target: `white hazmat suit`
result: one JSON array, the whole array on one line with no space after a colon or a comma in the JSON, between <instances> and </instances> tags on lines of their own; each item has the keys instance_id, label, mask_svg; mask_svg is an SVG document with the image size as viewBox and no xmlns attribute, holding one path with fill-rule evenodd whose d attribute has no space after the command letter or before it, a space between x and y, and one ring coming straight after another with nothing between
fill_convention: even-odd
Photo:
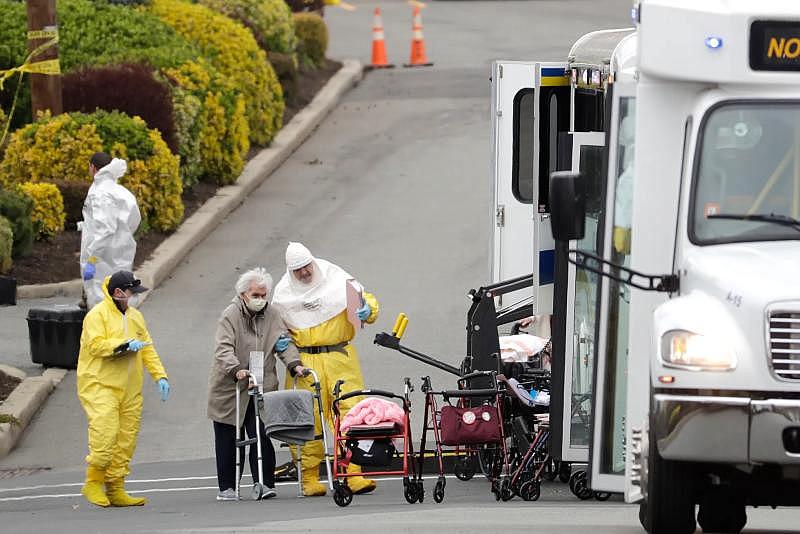
<instances>
[{"instance_id":1,"label":"white hazmat suit","mask_svg":"<svg viewBox=\"0 0 800 534\"><path fill-rule=\"evenodd\" d=\"M80 256L81 272L83 273L87 263L95 263L95 273L93 278L83 281L89 310L104 299L103 280L118 270L132 271L136 250L134 235L141 221L141 215L135 198L131 192L117 182L127 172L127 165L125 160L114 158L110 163L97 171L84 203L83 210L83 221L79 225L81 232L81 251Z\"/></svg>"}]
</instances>

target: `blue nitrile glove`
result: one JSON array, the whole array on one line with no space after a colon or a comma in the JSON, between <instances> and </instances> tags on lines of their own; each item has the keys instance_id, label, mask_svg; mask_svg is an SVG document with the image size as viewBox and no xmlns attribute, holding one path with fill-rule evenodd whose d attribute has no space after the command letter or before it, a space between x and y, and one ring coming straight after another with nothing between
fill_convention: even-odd
<instances>
[{"instance_id":1,"label":"blue nitrile glove","mask_svg":"<svg viewBox=\"0 0 800 534\"><path fill-rule=\"evenodd\" d=\"M149 344L147 343L142 341L136 340L131 340L128 344L128 350L130 351L137 352Z\"/></svg>"},{"instance_id":2,"label":"blue nitrile glove","mask_svg":"<svg viewBox=\"0 0 800 534\"><path fill-rule=\"evenodd\" d=\"M87 281L93 279L95 275L96 271L96 266L92 263L85 263L84 267L82 275L83 275L83 280Z\"/></svg>"},{"instance_id":3,"label":"blue nitrile glove","mask_svg":"<svg viewBox=\"0 0 800 534\"><path fill-rule=\"evenodd\" d=\"M158 385L161 397L161 401L163 402L167 401L169 395L170 389L169 383L166 378L162 378L158 380L157 385Z\"/></svg>"},{"instance_id":4,"label":"blue nitrile glove","mask_svg":"<svg viewBox=\"0 0 800 534\"><path fill-rule=\"evenodd\" d=\"M276 352L280 353L284 352L288 348L290 341L285 335L280 335L275 344L275 348Z\"/></svg>"},{"instance_id":5,"label":"blue nitrile glove","mask_svg":"<svg viewBox=\"0 0 800 534\"><path fill-rule=\"evenodd\" d=\"M372 314L372 310L368 303L366 303L361 307L356 312L357 317L362 321L366 321L370 316Z\"/></svg>"}]
</instances>

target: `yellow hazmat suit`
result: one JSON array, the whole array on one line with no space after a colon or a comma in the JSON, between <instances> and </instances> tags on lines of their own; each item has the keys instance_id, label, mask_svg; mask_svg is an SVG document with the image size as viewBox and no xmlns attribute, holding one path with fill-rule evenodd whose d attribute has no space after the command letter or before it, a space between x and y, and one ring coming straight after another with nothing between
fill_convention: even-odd
<instances>
[{"instance_id":1,"label":"yellow hazmat suit","mask_svg":"<svg viewBox=\"0 0 800 534\"><path fill-rule=\"evenodd\" d=\"M312 368L317 374L321 384L322 405L325 419L329 428L333 420L332 405L332 393L337 380L343 380L342 393L365 388L356 349L350 342L355 336L355 330L347 315L347 310L316 326L299 330L289 330L300 354L302 366ZM319 465L324 459L324 449L321 441L311 441L302 448L303 485L306 496L325 494L325 488L319 481ZM347 479L349 487L355 492L369 491L375 488L374 482L360 477L352 477ZM372 310L371 314L365 322L371 324L377 320L380 305L374 295L364 292L362 297ZM342 343L346 343L342 350L313 354L303 351L303 347L333 346ZM338 404L342 417L363 397L353 397ZM297 387L312 391L313 376L297 378ZM314 422L317 436L323 434L319 419ZM286 389L293 387L294 379L287 374ZM351 463L348 472L356 472L361 469Z\"/></svg>"},{"instance_id":2,"label":"yellow hazmat suit","mask_svg":"<svg viewBox=\"0 0 800 534\"><path fill-rule=\"evenodd\" d=\"M84 319L77 372L77 386L78 396L88 420L87 483L84 487L84 493L90 501L101 506L143 504L143 499L130 499L122 489L122 482L129 473L129 464L134 452L141 419L142 401L143 364L155 381L168 376L152 344L146 346L137 352L114 353L114 349L132 339L153 343L143 317L137 309L130 307L122 315L108 292L109 276L103 283L105 299L89 311ZM102 487L104 481L108 491L108 498L103 494Z\"/></svg>"}]
</instances>

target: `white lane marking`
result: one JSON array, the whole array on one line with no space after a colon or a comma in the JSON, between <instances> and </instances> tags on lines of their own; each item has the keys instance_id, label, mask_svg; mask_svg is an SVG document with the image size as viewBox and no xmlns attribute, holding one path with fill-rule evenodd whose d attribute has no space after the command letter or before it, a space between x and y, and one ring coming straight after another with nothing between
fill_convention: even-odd
<instances>
[{"instance_id":1,"label":"white lane marking","mask_svg":"<svg viewBox=\"0 0 800 534\"><path fill-rule=\"evenodd\" d=\"M177 477L158 479L132 479L126 480L127 484L136 483L154 483L180 481L205 480L216 479L216 475L210 475L208 476L184 477ZM24 491L43 489L65 487L71 487L82 486L83 482L79 482L75 483L66 483L47 485L39 485L23 487L0 489L0 493L6 493Z\"/></svg>"},{"instance_id":2,"label":"white lane marking","mask_svg":"<svg viewBox=\"0 0 800 534\"><path fill-rule=\"evenodd\" d=\"M129 490L128 494L156 493L169 492L181 492L203 490L218 490L218 486L202 486L200 487L159 488L136 490ZM67 494L56 494L32 495L0 498L0 502L8 502L28 500L34 500L50 498L68 498L81 497L81 493L71 493ZM160 479L151 479L156 482L175 480L191 480L217 478L215 477L191 477ZM30 488L42 489L69 486L82 486L82 483L60 484L49 486L43 485ZM403 479L403 477L380 477L378 481L398 481ZM297 485L297 482L278 482L275 486ZM423 476L424 480L438 479L438 475ZM457 478L453 475L446 475L445 478L452 479ZM11 491L23 491L23 487L19 489ZM139 480L136 482L143 482L146 480Z\"/></svg>"}]
</instances>

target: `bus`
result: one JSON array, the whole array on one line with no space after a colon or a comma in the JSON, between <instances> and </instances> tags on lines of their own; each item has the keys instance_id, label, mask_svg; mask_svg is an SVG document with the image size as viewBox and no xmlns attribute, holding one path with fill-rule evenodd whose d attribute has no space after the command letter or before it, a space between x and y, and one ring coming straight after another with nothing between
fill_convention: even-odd
<instances>
[{"instance_id":1,"label":"bus","mask_svg":"<svg viewBox=\"0 0 800 534\"><path fill-rule=\"evenodd\" d=\"M800 504L800 276L800 40L800 4L787 0L639 0L631 10L631 28L596 31L579 38L563 62L494 62L492 75L494 195L492 273L496 280L534 271L533 286L522 293L538 315L552 315L553 367L551 405L551 453L565 462L585 462L592 490L623 493L627 503L639 502L641 524L649 533L694 533L697 523L706 532L739 532L746 526L746 506L795 506Z\"/></svg>"}]
</instances>

